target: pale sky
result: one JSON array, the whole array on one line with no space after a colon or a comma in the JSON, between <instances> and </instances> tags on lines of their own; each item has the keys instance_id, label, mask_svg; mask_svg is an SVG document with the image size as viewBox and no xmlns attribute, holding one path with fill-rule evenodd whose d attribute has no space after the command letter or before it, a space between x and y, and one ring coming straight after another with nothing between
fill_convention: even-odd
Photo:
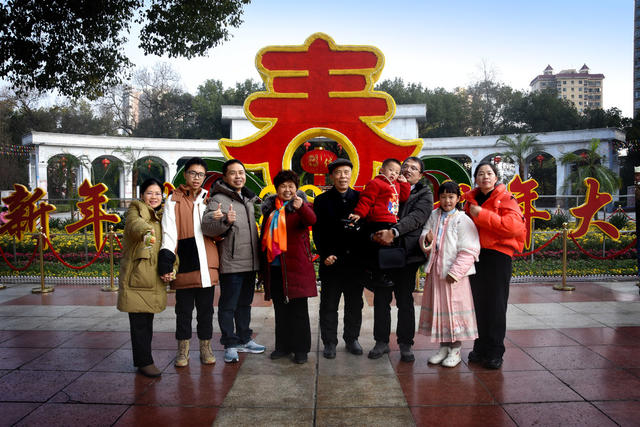
<instances>
[{"instance_id":1,"label":"pale sky","mask_svg":"<svg viewBox=\"0 0 640 427\"><path fill-rule=\"evenodd\" d=\"M372 45L380 48L385 57L385 65L380 80L400 77L406 82L416 82L430 88L442 87L448 90L467 85L477 79L483 62L495 70L497 79L515 89L528 90L530 81L550 64L556 72L564 69L579 68L586 63L592 73L604 73L604 108L619 107L625 116L632 116L633 56L633 0L539 0L535 2L515 0L452 0L446 1L424 0L340 0L309 1L303 0L254 0L245 7L244 22L239 29L232 29L232 38L221 46L211 50L207 57L190 60L161 58L154 56L144 57L131 41L127 51L136 65L150 67L159 60L169 62L181 74L184 89L195 94L199 85L208 79L219 79L228 87L247 78L261 79L255 67L255 56L259 49L271 45L298 45L314 32L324 32L333 38L337 44Z\"/></svg>"}]
</instances>

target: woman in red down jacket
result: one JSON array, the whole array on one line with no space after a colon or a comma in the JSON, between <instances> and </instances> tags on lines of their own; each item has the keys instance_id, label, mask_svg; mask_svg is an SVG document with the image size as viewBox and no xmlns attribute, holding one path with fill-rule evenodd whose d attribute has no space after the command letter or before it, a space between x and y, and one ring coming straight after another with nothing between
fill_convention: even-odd
<instances>
[{"instance_id":1,"label":"woman in red down jacket","mask_svg":"<svg viewBox=\"0 0 640 427\"><path fill-rule=\"evenodd\" d=\"M481 249L479 261L475 263L476 273L470 279L478 328L478 336L468 357L469 362L482 363L486 369L499 369L503 362L502 357L505 351L504 342L506 330L506 314L509 292L509 286L512 273L512 257L515 251L521 251L524 245L525 229L524 217L516 200L503 184L497 184L499 179L498 172L494 164L482 161L476 168L473 176L477 187L463 195L466 201L465 210L475 224L479 234Z\"/></svg>"},{"instance_id":2,"label":"woman in red down jacket","mask_svg":"<svg viewBox=\"0 0 640 427\"><path fill-rule=\"evenodd\" d=\"M306 194L297 190L299 178L292 170L282 170L273 179L277 194L266 198L262 204L263 220L261 238L263 254L262 275L265 286L265 299L272 299L275 313L275 349L271 354L271 359L276 359L294 354L294 363L305 363L311 346L311 334L307 298L317 296L316 278L312 260L309 235L309 227L317 221L311 204L306 201Z\"/></svg>"}]
</instances>

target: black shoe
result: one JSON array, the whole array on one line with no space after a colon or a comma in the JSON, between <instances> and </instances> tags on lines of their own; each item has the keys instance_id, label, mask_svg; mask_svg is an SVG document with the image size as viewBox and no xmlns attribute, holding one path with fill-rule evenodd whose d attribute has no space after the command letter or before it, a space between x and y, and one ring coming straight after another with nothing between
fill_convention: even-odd
<instances>
[{"instance_id":1,"label":"black shoe","mask_svg":"<svg viewBox=\"0 0 640 427\"><path fill-rule=\"evenodd\" d=\"M334 359L336 356L336 344L330 343L324 345L323 356L328 359Z\"/></svg>"},{"instance_id":2,"label":"black shoe","mask_svg":"<svg viewBox=\"0 0 640 427\"><path fill-rule=\"evenodd\" d=\"M270 359L274 360L286 357L290 354L288 353L283 351L275 350L270 354Z\"/></svg>"},{"instance_id":3,"label":"black shoe","mask_svg":"<svg viewBox=\"0 0 640 427\"><path fill-rule=\"evenodd\" d=\"M346 342L346 350L350 353L354 355L361 355L363 354L363 350L357 339L349 342Z\"/></svg>"},{"instance_id":4,"label":"black shoe","mask_svg":"<svg viewBox=\"0 0 640 427\"><path fill-rule=\"evenodd\" d=\"M476 351L472 350L468 355L468 362L473 363L481 363L484 361L484 357L481 355Z\"/></svg>"},{"instance_id":5,"label":"black shoe","mask_svg":"<svg viewBox=\"0 0 640 427\"><path fill-rule=\"evenodd\" d=\"M293 359L296 364L303 364L307 362L308 361L308 357L306 352L299 352L301 353L296 352L295 354L294 352L294 359Z\"/></svg>"},{"instance_id":6,"label":"black shoe","mask_svg":"<svg viewBox=\"0 0 640 427\"><path fill-rule=\"evenodd\" d=\"M406 362L411 362L415 361L415 357L411 349L411 345L407 344L400 343L399 345L401 356L401 361Z\"/></svg>"},{"instance_id":7,"label":"black shoe","mask_svg":"<svg viewBox=\"0 0 640 427\"><path fill-rule=\"evenodd\" d=\"M368 354L368 358L373 359L377 359L383 356L385 354L390 352L389 348L388 343L377 341L374 347Z\"/></svg>"},{"instance_id":8,"label":"black shoe","mask_svg":"<svg viewBox=\"0 0 640 427\"><path fill-rule=\"evenodd\" d=\"M503 362L503 358L492 358L494 359L489 359L485 360L483 366L487 369L494 369L492 370L498 369L502 366Z\"/></svg>"}]
</instances>

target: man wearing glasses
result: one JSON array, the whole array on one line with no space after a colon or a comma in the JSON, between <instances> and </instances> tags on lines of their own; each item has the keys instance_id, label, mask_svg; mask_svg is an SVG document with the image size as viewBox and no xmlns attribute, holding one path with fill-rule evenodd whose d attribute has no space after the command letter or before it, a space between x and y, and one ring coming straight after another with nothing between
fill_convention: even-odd
<instances>
[{"instance_id":1,"label":"man wearing glasses","mask_svg":"<svg viewBox=\"0 0 640 427\"><path fill-rule=\"evenodd\" d=\"M159 274L165 282L171 282L171 288L176 290L176 338L178 342L178 349L175 364L176 368L187 366L189 361L189 341L192 335L191 323L194 304L196 309L197 323L197 333L200 345L200 359L202 364L212 364L216 362L211 347L211 341L213 329L213 314L214 286L218 284L218 252L215 242L210 238L203 235L201 225L202 217L206 207L207 191L201 188L206 176L207 165L202 158L194 157L187 161L184 167L185 184L180 185L167 199L162 220L163 238L158 263ZM177 275L173 270L173 264L177 254L179 264Z\"/></svg>"},{"instance_id":2,"label":"man wearing glasses","mask_svg":"<svg viewBox=\"0 0 640 427\"><path fill-rule=\"evenodd\" d=\"M369 358L376 359L389 352L389 342L391 322L391 309L392 293L395 297L398 313L398 319L396 333L402 361L411 362L415 360L412 350L413 340L415 333L415 318L413 294L415 283L416 274L419 268L425 261L425 256L418 246L418 240L423 226L430 216L433 206L433 195L429 186L421 182L423 167L422 161L416 157L409 157L402 162L401 172L411 186L410 198L405 202L400 204L399 215L399 221L389 229L378 231L374 236L375 241L383 245L391 245L396 238L406 251L406 267L397 271L392 274L393 287L377 287L374 292L374 338L376 343L373 349L368 353Z\"/></svg>"}]
</instances>

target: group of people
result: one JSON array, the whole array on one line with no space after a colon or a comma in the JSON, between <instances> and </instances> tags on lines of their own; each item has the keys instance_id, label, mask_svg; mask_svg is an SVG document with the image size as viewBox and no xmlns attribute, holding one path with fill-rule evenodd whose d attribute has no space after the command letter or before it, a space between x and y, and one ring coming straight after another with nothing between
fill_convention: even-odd
<instances>
[{"instance_id":1,"label":"group of people","mask_svg":"<svg viewBox=\"0 0 640 427\"><path fill-rule=\"evenodd\" d=\"M340 158L328 165L332 188L317 196L312 204L298 187L300 178L291 170L282 170L272 179L276 193L261 200L246 187L246 169L237 158L223 163L222 176L208 192L202 188L208 165L196 156L184 164L184 184L175 189L162 206L162 185L152 178L141 185L141 201L133 202L127 212L120 275L118 309L129 313L134 364L143 376L160 376L151 354L153 314L166 308L166 283L176 290L176 325L177 353L174 366L188 366L192 316L195 305L201 364L215 363L212 347L214 286L219 286L218 318L225 363L238 362L238 352L263 353L266 347L252 340L251 309L257 276L264 286L266 300L272 300L275 314L275 345L270 359L289 357L296 363L307 363L312 341L307 299L318 295L309 228L313 228L313 238L319 258L320 300L320 328L324 358L335 359L338 342L338 305L344 295L344 339L347 352L361 356L364 351L358 340L361 331L364 286L374 291L374 345L367 355L374 360L389 352L392 297L396 302L398 317L396 333L402 362L414 361L413 347L416 328L413 293L419 268L426 263L427 274L418 331L441 343L438 351L428 362L453 368L460 362L461 341L475 339L469 361L495 370L502 365L512 253L523 248L524 222L517 202L500 181L494 164L480 163L474 173L476 188L464 195L465 211L459 211L460 190L456 182L446 182L438 187L439 207L434 212L432 188L422 181L423 162L417 157L384 160L379 173L360 193L350 187L353 165L349 160ZM260 233L256 224L256 209L259 204L263 218Z\"/></svg>"}]
</instances>

